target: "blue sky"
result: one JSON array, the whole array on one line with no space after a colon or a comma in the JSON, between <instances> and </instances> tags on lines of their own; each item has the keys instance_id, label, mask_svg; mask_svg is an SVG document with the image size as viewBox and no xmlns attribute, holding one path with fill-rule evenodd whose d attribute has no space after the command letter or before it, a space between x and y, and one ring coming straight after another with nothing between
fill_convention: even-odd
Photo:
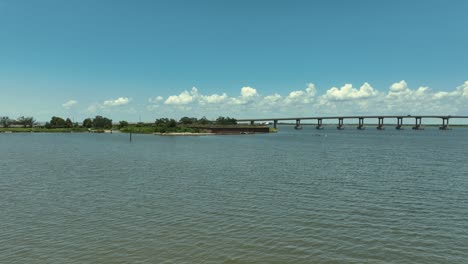
<instances>
[{"instance_id":1,"label":"blue sky","mask_svg":"<svg viewBox=\"0 0 468 264\"><path fill-rule=\"evenodd\" d=\"M0 114L9 116L32 115L44 121L55 115L77 119L102 114L117 120L153 120L159 117L206 116L211 118L221 115L240 117L253 116L285 116L301 114L312 116L317 114L408 113L468 114L468 29L468 1L259 1L136 1L44 0L40 1L0 0Z\"/></svg>"}]
</instances>

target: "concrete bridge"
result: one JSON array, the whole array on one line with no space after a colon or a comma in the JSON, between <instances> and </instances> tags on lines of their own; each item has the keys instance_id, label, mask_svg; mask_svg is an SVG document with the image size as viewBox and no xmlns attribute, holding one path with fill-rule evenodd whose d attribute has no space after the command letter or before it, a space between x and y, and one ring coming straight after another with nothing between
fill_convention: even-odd
<instances>
[{"instance_id":1,"label":"concrete bridge","mask_svg":"<svg viewBox=\"0 0 468 264\"><path fill-rule=\"evenodd\" d=\"M302 117L280 118L237 119L238 122L250 122L251 125L253 125L257 122L268 122L273 121L273 127L277 129L278 121L295 121L295 129L302 129L301 120L316 120L317 122L316 129L323 129L323 120L337 120L337 129L344 129L344 119L358 119L359 121L357 129L365 129L364 122L365 119L377 119L378 121L377 129L382 130L384 129L384 119L396 119L396 129L403 129L403 119L413 119L414 125L412 129L418 130L422 129L422 119L425 118L437 119L441 119L441 126L439 127L442 131L448 129L450 119L468 119L468 116L453 116L449 115L445 116L439 115L415 115L417 116L409 115L384 115L380 116L340 116L318 117Z\"/></svg>"}]
</instances>

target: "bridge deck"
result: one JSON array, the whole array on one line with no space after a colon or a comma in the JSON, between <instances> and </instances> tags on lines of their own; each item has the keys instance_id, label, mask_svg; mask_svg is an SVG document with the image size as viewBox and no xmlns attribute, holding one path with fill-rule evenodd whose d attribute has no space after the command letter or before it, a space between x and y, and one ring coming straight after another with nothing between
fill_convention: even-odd
<instances>
[{"instance_id":1,"label":"bridge deck","mask_svg":"<svg viewBox=\"0 0 468 264\"><path fill-rule=\"evenodd\" d=\"M238 122L259 121L272 121L276 120L280 121L291 120L316 120L320 119L324 120L329 119L353 119L366 118L364 119L373 118L377 119L380 118L438 118L443 119L447 118L452 119L468 119L468 116L441 115L374 115L370 116L336 116L314 117L292 117L270 118L265 118L237 119Z\"/></svg>"}]
</instances>

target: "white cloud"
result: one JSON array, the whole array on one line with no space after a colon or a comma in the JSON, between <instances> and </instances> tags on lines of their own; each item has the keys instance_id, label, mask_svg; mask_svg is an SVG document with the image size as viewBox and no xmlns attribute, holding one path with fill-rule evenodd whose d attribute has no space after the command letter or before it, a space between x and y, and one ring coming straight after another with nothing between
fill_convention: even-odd
<instances>
[{"instance_id":1,"label":"white cloud","mask_svg":"<svg viewBox=\"0 0 468 264\"><path fill-rule=\"evenodd\" d=\"M425 86L422 86L415 90L410 89L407 84L406 81L402 80L402 81L395 83L392 84L387 95L387 99L402 100L416 99L430 95L430 91L429 87ZM445 92L440 92L432 95L431 96L434 98L438 98L443 97L445 96Z\"/></svg>"},{"instance_id":2,"label":"white cloud","mask_svg":"<svg viewBox=\"0 0 468 264\"><path fill-rule=\"evenodd\" d=\"M153 103L158 103L164 100L165 99L161 96L156 96L158 97L150 98L149 97L148 102Z\"/></svg>"},{"instance_id":3,"label":"white cloud","mask_svg":"<svg viewBox=\"0 0 468 264\"><path fill-rule=\"evenodd\" d=\"M282 96L276 93L275 94L267 96L266 95L263 99L263 101L269 104L271 104L278 103L282 98Z\"/></svg>"},{"instance_id":4,"label":"white cloud","mask_svg":"<svg viewBox=\"0 0 468 264\"><path fill-rule=\"evenodd\" d=\"M401 80L400 82L395 83L390 86L390 92L395 93L399 93L404 92L408 90L408 86L405 80Z\"/></svg>"},{"instance_id":5,"label":"white cloud","mask_svg":"<svg viewBox=\"0 0 468 264\"><path fill-rule=\"evenodd\" d=\"M118 106L127 105L130 101L130 99L126 97L120 97L116 99L107 100L103 102L103 106L107 107L111 107Z\"/></svg>"},{"instance_id":6,"label":"white cloud","mask_svg":"<svg viewBox=\"0 0 468 264\"><path fill-rule=\"evenodd\" d=\"M315 95L317 91L315 86L313 83L309 83L306 89L304 90L298 90L290 92L283 102L286 104L296 104L298 103L307 104L312 102Z\"/></svg>"},{"instance_id":7,"label":"white cloud","mask_svg":"<svg viewBox=\"0 0 468 264\"><path fill-rule=\"evenodd\" d=\"M192 115L194 116L227 115L239 118L249 116L262 117L300 115L321 115L386 114L430 114L441 113L454 115L459 114L468 114L465 105L468 105L468 81L452 90L444 91L433 91L427 86L411 89L407 82L403 80L392 84L386 89L377 90L368 83L356 88L349 83L339 88L335 87L326 90L324 94L318 94L316 87L313 83L308 84L304 90L291 90L280 93L272 93L266 96L262 96L258 89L247 86L242 87L237 96L230 96L226 93L204 94L198 91L195 87L179 94L169 96L166 100L156 97L149 102L165 102L164 106L156 103L152 103L156 107L147 107L148 110L158 108L158 112L166 112L172 114L180 113L180 116Z\"/></svg>"},{"instance_id":8,"label":"white cloud","mask_svg":"<svg viewBox=\"0 0 468 264\"><path fill-rule=\"evenodd\" d=\"M352 87L352 84L346 84L342 87L339 89L335 87L333 87L327 91L324 97L329 100L335 100L339 101L342 100L359 99L363 99L372 97L377 95L378 91L374 89L371 85L366 82L358 89Z\"/></svg>"},{"instance_id":9,"label":"white cloud","mask_svg":"<svg viewBox=\"0 0 468 264\"><path fill-rule=\"evenodd\" d=\"M221 94L223 95L214 94L206 96L200 96L200 104L217 104L225 102L228 98L228 95L225 93Z\"/></svg>"},{"instance_id":10,"label":"white cloud","mask_svg":"<svg viewBox=\"0 0 468 264\"><path fill-rule=\"evenodd\" d=\"M198 96L198 92L197 88L193 87L191 91L192 92L184 91L178 95L173 95L168 97L164 103L164 104L171 105L183 105L191 103L193 100L194 102L194 98Z\"/></svg>"},{"instance_id":11,"label":"white cloud","mask_svg":"<svg viewBox=\"0 0 468 264\"><path fill-rule=\"evenodd\" d=\"M433 95L434 99L443 99L449 97L468 97L468 81L464 82L461 86L459 86L453 91L448 92L442 91L443 92L438 92Z\"/></svg>"},{"instance_id":12,"label":"white cloud","mask_svg":"<svg viewBox=\"0 0 468 264\"><path fill-rule=\"evenodd\" d=\"M251 103L255 100L256 100L259 95L257 92L257 90L251 87L247 86L241 88L240 96L236 98L231 98L231 99L230 103L236 105L243 105Z\"/></svg>"},{"instance_id":13,"label":"white cloud","mask_svg":"<svg viewBox=\"0 0 468 264\"><path fill-rule=\"evenodd\" d=\"M289 104L290 103L296 103L304 99L305 97L305 92L303 91L297 90L299 91L293 91L289 93L285 100L285 102Z\"/></svg>"},{"instance_id":14,"label":"white cloud","mask_svg":"<svg viewBox=\"0 0 468 264\"><path fill-rule=\"evenodd\" d=\"M246 86L248 87L242 87L241 90L241 97L247 98L256 96L258 95L256 89Z\"/></svg>"},{"instance_id":15,"label":"white cloud","mask_svg":"<svg viewBox=\"0 0 468 264\"><path fill-rule=\"evenodd\" d=\"M468 97L468 81L465 81L464 84L458 87L457 86L457 91L459 91L460 92L462 96L467 97Z\"/></svg>"},{"instance_id":16,"label":"white cloud","mask_svg":"<svg viewBox=\"0 0 468 264\"><path fill-rule=\"evenodd\" d=\"M66 109L69 109L77 105L79 103L75 100L70 100L66 102L61 105Z\"/></svg>"},{"instance_id":17,"label":"white cloud","mask_svg":"<svg viewBox=\"0 0 468 264\"><path fill-rule=\"evenodd\" d=\"M315 96L315 95L317 92L317 90L314 84L313 83L309 83L306 89L306 93L311 97Z\"/></svg>"}]
</instances>

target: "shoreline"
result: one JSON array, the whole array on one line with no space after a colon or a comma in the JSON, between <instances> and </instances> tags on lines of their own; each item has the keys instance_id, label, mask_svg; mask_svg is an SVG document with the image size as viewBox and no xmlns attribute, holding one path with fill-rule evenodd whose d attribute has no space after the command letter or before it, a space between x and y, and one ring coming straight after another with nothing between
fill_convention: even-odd
<instances>
[{"instance_id":1,"label":"shoreline","mask_svg":"<svg viewBox=\"0 0 468 264\"><path fill-rule=\"evenodd\" d=\"M202 136L215 135L219 135L215 133L199 132L201 133L185 132L176 132L162 133L156 132L152 134L154 135L165 136Z\"/></svg>"}]
</instances>

